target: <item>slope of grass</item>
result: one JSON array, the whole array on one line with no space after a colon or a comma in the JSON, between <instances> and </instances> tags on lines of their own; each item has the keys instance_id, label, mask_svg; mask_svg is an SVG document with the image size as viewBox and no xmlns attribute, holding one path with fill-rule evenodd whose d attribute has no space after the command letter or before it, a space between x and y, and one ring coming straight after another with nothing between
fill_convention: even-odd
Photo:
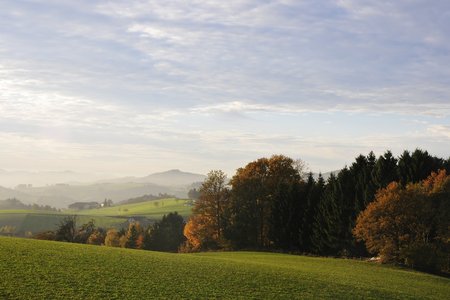
<instances>
[{"instance_id":1,"label":"slope of grass","mask_svg":"<svg viewBox=\"0 0 450 300\"><path fill-rule=\"evenodd\" d=\"M144 216L150 219L156 220L162 218L162 216L171 212L177 212L184 217L188 217L191 213L192 206L185 206L186 200L178 199L162 199L158 200L153 200L139 203L119 205L110 207L86 210L72 211L75 214L81 215L100 216Z\"/></svg>"},{"instance_id":2,"label":"slope of grass","mask_svg":"<svg viewBox=\"0 0 450 300\"><path fill-rule=\"evenodd\" d=\"M0 210L0 227L7 225L16 227L16 233L22 234L30 231L33 234L49 230L55 230L67 214L49 211L27 210ZM94 218L96 226L108 228L117 227L125 222L127 218L122 218L102 216L90 216L84 215L78 217L78 225L83 224Z\"/></svg>"},{"instance_id":3,"label":"slope of grass","mask_svg":"<svg viewBox=\"0 0 450 300\"><path fill-rule=\"evenodd\" d=\"M0 238L0 298L13 299L153 299L157 298L174 299L186 298L257 299L311 299L315 298L344 299L447 299L450 294L450 279L363 262L349 260L295 256L280 254L245 252L234 252L187 254L172 254L135 250L10 238Z\"/></svg>"},{"instance_id":4,"label":"slope of grass","mask_svg":"<svg viewBox=\"0 0 450 300\"><path fill-rule=\"evenodd\" d=\"M0 215L22 214L60 214L60 212L56 211L39 210L25 209L1 209L0 211Z\"/></svg>"},{"instance_id":5,"label":"slope of grass","mask_svg":"<svg viewBox=\"0 0 450 300\"><path fill-rule=\"evenodd\" d=\"M185 205L188 200L176 199L172 198L168 199L154 200L140 203L120 205L116 206L96 209L84 210L66 210L62 212L31 210L0 210L0 227L7 225L14 226L18 234L22 235L27 232L36 233L49 230L55 230L66 215L77 215L79 225L86 223L91 219L94 219L96 226L107 228L120 227L127 221L127 217L136 216L142 216L152 220L158 220L169 213L177 211L181 215L186 218L191 214L192 207Z\"/></svg>"}]
</instances>

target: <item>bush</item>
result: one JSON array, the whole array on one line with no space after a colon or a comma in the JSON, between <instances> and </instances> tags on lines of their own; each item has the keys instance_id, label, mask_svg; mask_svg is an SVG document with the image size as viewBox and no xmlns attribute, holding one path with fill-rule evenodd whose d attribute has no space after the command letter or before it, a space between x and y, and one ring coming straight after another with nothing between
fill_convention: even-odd
<instances>
[{"instance_id":1,"label":"bush","mask_svg":"<svg viewBox=\"0 0 450 300\"><path fill-rule=\"evenodd\" d=\"M41 232L34 235L33 237L34 239L43 240L56 240L56 236L55 232L51 231L44 231L46 232Z\"/></svg>"}]
</instances>

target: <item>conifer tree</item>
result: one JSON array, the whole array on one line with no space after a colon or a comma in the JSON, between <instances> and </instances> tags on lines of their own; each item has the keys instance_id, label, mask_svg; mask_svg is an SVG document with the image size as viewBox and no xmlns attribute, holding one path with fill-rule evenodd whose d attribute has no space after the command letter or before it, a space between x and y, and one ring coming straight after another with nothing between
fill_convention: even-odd
<instances>
[{"instance_id":1,"label":"conifer tree","mask_svg":"<svg viewBox=\"0 0 450 300\"><path fill-rule=\"evenodd\" d=\"M320 199L314 219L311 240L312 252L319 254L326 255L334 254L338 244L338 239L341 223L341 203L338 203L339 199L337 192L337 180L333 173L328 180L323 194Z\"/></svg>"},{"instance_id":2,"label":"conifer tree","mask_svg":"<svg viewBox=\"0 0 450 300\"><path fill-rule=\"evenodd\" d=\"M306 184L306 200L307 206L304 214L303 214L301 231L299 233L301 240L301 250L308 252L312 251L312 238L314 221L315 217L318 212L318 208L323 192L324 192L325 182L321 174L319 174L317 182L315 180L311 172L308 176Z\"/></svg>"}]
</instances>

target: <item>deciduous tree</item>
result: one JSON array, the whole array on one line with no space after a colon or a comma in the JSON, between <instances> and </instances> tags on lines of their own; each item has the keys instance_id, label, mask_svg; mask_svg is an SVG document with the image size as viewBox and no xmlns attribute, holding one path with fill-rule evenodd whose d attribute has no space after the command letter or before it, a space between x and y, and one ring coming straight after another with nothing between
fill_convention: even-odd
<instances>
[{"instance_id":1,"label":"deciduous tree","mask_svg":"<svg viewBox=\"0 0 450 300\"><path fill-rule=\"evenodd\" d=\"M384 262L397 262L420 268L431 269L448 269L448 254L450 238L449 232L450 224L450 211L449 207L450 197L450 178L443 170L438 173L433 173L424 181L414 184L410 184L405 187L395 182L391 183L387 188L379 190L374 201L358 217L354 233L357 238L364 241L369 251L380 255Z\"/></svg>"}]
</instances>

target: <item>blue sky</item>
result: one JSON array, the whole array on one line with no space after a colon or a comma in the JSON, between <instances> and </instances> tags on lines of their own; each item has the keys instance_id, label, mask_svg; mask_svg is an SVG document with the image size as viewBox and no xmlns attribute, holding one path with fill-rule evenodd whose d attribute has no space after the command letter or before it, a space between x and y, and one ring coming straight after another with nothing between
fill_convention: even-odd
<instances>
[{"instance_id":1,"label":"blue sky","mask_svg":"<svg viewBox=\"0 0 450 300\"><path fill-rule=\"evenodd\" d=\"M67 170L123 175L141 175L174 168L204 173L211 169L222 169L232 175L236 169L257 158L274 154L283 154L304 160L314 172L334 170L351 163L356 155L374 150L377 156L390 148L397 156L405 149L423 148L437 156L450 157L450 1L298 1L290 0L268 1L239 0L221 1L111 1L7 0L0 3L0 167L4 169Z\"/></svg>"}]
</instances>

